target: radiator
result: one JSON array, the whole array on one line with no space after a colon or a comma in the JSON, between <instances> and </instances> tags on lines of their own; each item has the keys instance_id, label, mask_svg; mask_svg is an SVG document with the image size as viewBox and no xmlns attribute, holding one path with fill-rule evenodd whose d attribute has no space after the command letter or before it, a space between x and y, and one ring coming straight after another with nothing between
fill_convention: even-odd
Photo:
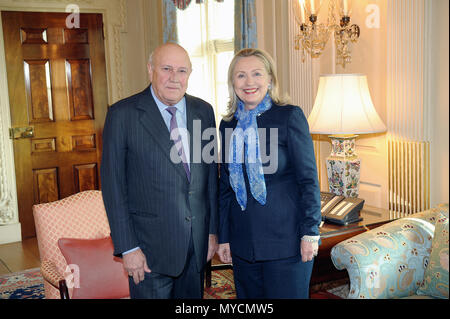
<instances>
[{"instance_id":1,"label":"radiator","mask_svg":"<svg viewBox=\"0 0 450 319\"><path fill-rule=\"evenodd\" d=\"M391 218L399 218L425 210L430 208L430 142L424 142L393 140L388 140L389 198L389 209Z\"/></svg>"}]
</instances>

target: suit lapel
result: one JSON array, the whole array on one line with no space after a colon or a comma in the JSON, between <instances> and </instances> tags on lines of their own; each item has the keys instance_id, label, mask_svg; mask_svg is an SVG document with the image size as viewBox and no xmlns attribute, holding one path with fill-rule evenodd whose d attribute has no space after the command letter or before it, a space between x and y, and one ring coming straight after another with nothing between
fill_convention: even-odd
<instances>
[{"instance_id":1,"label":"suit lapel","mask_svg":"<svg viewBox=\"0 0 450 319\"><path fill-rule=\"evenodd\" d=\"M170 138L170 134L159 110L148 87L142 94L136 107L142 111L142 115L140 118L140 122L149 133L153 136L156 143L161 149L163 154L167 157L168 161L173 165L177 172L187 180L185 172L182 163L175 164L170 158L171 149L175 146L173 142Z\"/></svg>"}]
</instances>

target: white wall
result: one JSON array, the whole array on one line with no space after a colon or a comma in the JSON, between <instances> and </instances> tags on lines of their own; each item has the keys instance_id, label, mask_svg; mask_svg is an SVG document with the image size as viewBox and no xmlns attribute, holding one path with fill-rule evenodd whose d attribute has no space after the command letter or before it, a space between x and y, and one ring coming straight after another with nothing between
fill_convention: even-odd
<instances>
[{"instance_id":1,"label":"white wall","mask_svg":"<svg viewBox=\"0 0 450 319\"><path fill-rule=\"evenodd\" d=\"M162 42L162 33L161 0L126 0L127 18L127 28L121 34L122 41L123 75L125 80L123 98L139 92L146 88L150 82L148 78L147 64L150 53Z\"/></svg>"},{"instance_id":2,"label":"white wall","mask_svg":"<svg viewBox=\"0 0 450 319\"><path fill-rule=\"evenodd\" d=\"M431 86L430 84L432 109L431 122L431 134L432 138L431 149L431 204L433 205L444 202L449 203L449 0L433 0L432 13L433 17L432 24L432 48L431 53L432 69Z\"/></svg>"},{"instance_id":3,"label":"white wall","mask_svg":"<svg viewBox=\"0 0 450 319\"><path fill-rule=\"evenodd\" d=\"M448 44L449 2L445 0L420 0L402 1L402 6L385 0L363 0L353 1L352 23L358 24L361 29L361 37L352 47L353 62L344 69L334 65L333 53L330 40L320 60L306 61L304 65L293 58L292 50L295 31L284 27L290 15L288 1L264 0L257 0L258 38L259 47L266 50L273 55L276 60L283 90L295 98L297 104L305 104L300 102L305 95L310 95L311 87L305 84L303 75L307 72L313 88L312 94L314 99L319 74L330 73L363 73L368 76L369 86L374 105L386 125L391 120L391 126L406 125L404 131L409 132L414 124L409 123L403 118L395 119L392 125L393 105L390 100L388 82L395 70L389 69L398 65L404 66L407 83L395 83L401 88L395 88L396 94L404 88L413 93L411 89L419 82L421 93L430 97L432 105L431 111L428 101L417 99L412 101L421 107L423 113L412 116L418 118L423 131L416 135L421 137L415 143L431 143L430 160L429 188L431 205L441 202L448 202L449 182L448 162L449 144L448 111L449 107L448 92L449 81L448 68ZM367 204L385 208L389 208L389 181L388 134L371 134L362 136L357 139L357 150L362 160L360 195L365 198ZM320 159L319 171L322 191L327 189L327 179L325 167L325 159L330 151L330 144L327 136L315 137L316 153ZM365 22L374 11L366 11L372 5L376 5L380 15L379 26L374 28ZM410 32L417 32L421 43L415 42L416 36L405 32L392 36L391 31L399 26ZM411 99L406 92L406 97L402 96L401 107L407 106L406 113L410 111L408 103ZM398 63L403 59L420 62L419 66ZM328 1L323 2L321 14L327 16ZM431 6L429 1L433 1L430 14L419 11ZM401 40L401 45L392 50L396 39ZM431 18L431 38L426 40L430 23ZM423 20L415 21L410 14L416 15ZM431 51L431 66L426 55ZM432 51L428 50L428 45L432 45ZM431 78L422 79L423 74ZM408 51L409 46L416 51ZM408 143L409 136L403 139ZM407 77L416 77L413 81ZM293 79L298 82L292 84ZM393 16L398 18L392 21Z\"/></svg>"}]
</instances>

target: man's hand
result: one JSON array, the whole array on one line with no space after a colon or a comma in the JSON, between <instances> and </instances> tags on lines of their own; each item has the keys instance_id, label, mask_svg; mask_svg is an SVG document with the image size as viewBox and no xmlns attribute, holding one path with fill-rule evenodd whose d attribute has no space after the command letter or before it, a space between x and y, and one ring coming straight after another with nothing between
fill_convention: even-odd
<instances>
[{"instance_id":1,"label":"man's hand","mask_svg":"<svg viewBox=\"0 0 450 319\"><path fill-rule=\"evenodd\" d=\"M209 237L208 247L207 262L209 262L214 256L217 250L217 236L212 234L210 234Z\"/></svg>"},{"instance_id":2,"label":"man's hand","mask_svg":"<svg viewBox=\"0 0 450 319\"><path fill-rule=\"evenodd\" d=\"M225 243L223 244L219 244L219 247L217 252L221 261L224 263L232 263L232 260L230 247L229 243Z\"/></svg>"},{"instance_id":3,"label":"man's hand","mask_svg":"<svg viewBox=\"0 0 450 319\"><path fill-rule=\"evenodd\" d=\"M133 277L134 282L136 285L145 279L145 272L149 273L152 271L148 267L147 263L146 258L141 249L137 249L137 250L124 255L123 256L123 264L125 271L127 271L128 275Z\"/></svg>"},{"instance_id":4,"label":"man's hand","mask_svg":"<svg viewBox=\"0 0 450 319\"><path fill-rule=\"evenodd\" d=\"M318 255L318 242L311 242L303 240L301 240L301 250L302 262L307 262L313 260L313 257Z\"/></svg>"}]
</instances>

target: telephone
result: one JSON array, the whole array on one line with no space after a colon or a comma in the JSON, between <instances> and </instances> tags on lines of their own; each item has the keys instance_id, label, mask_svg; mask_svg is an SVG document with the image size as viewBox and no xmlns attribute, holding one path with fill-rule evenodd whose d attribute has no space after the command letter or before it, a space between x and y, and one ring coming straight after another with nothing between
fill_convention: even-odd
<instances>
[{"instance_id":1,"label":"telephone","mask_svg":"<svg viewBox=\"0 0 450 319\"><path fill-rule=\"evenodd\" d=\"M361 221L362 219L359 214L362 209L364 205L364 200L359 198L347 198L343 196L339 196L329 192L321 192L321 206L322 220L327 222L341 225L345 225L356 222Z\"/></svg>"}]
</instances>

